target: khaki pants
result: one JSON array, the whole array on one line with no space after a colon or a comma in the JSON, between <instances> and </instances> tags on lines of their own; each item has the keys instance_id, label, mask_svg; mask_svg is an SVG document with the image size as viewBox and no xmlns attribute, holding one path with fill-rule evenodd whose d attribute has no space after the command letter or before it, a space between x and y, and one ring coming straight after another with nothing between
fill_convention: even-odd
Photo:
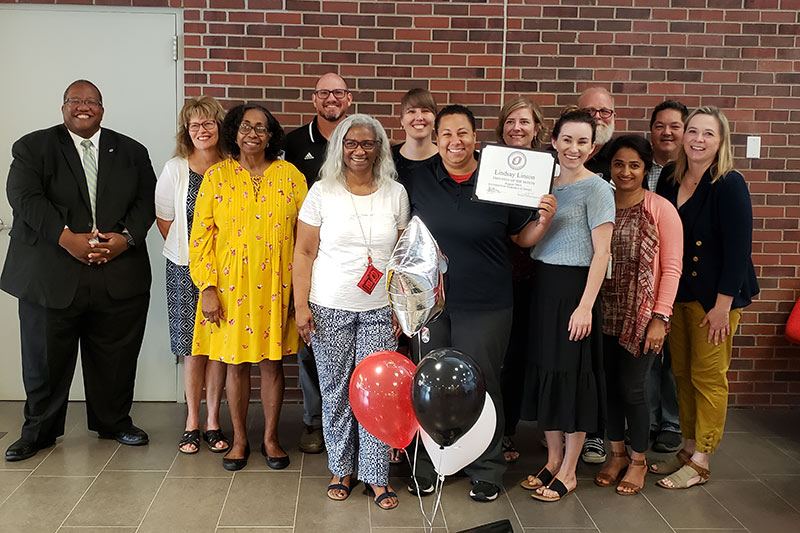
<instances>
[{"instance_id":1,"label":"khaki pants","mask_svg":"<svg viewBox=\"0 0 800 533\"><path fill-rule=\"evenodd\" d=\"M703 453L713 453L718 447L724 429L728 400L728 387L727 374L731 359L733 340L741 315L741 309L732 309L729 316L731 335L718 345L708 342L708 326L699 327L706 313L698 301L688 302L675 302L674 307L669 342L672 359L672 367L677 387L680 424L683 438L696 440L696 451Z\"/></svg>"}]
</instances>

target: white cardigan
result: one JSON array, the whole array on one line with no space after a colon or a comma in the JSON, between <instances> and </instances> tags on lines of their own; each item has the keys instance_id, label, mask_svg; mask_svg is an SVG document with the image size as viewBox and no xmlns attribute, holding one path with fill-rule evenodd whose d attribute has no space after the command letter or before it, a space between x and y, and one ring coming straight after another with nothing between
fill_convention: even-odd
<instances>
[{"instance_id":1,"label":"white cardigan","mask_svg":"<svg viewBox=\"0 0 800 533\"><path fill-rule=\"evenodd\" d=\"M166 237L162 253L168 259L177 265L188 266L189 260L188 225L186 207L188 193L189 173L188 159L176 157L166 162L157 182L155 193L155 208L157 217L164 220L173 221Z\"/></svg>"}]
</instances>

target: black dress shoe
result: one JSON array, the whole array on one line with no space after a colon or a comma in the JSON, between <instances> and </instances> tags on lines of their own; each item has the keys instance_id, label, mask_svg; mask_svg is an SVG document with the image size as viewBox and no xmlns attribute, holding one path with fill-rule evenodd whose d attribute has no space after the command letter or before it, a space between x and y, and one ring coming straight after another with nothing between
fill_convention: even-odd
<instances>
[{"instance_id":1,"label":"black dress shoe","mask_svg":"<svg viewBox=\"0 0 800 533\"><path fill-rule=\"evenodd\" d=\"M11 462L24 460L32 457L37 454L39 450L52 446L55 442L55 440L48 441L40 444L32 443L21 438L9 446L5 453L5 460Z\"/></svg>"},{"instance_id":2,"label":"black dress shoe","mask_svg":"<svg viewBox=\"0 0 800 533\"><path fill-rule=\"evenodd\" d=\"M149 443L149 437L145 431L133 425L131 425L128 429L117 432L98 432L99 438L104 439L112 439L124 445L135 446L145 445Z\"/></svg>"},{"instance_id":3,"label":"black dress shoe","mask_svg":"<svg viewBox=\"0 0 800 533\"><path fill-rule=\"evenodd\" d=\"M249 441L245 449L245 453L243 458L236 459L228 458L227 455L222 458L222 464L223 468L229 471L237 471L242 469L246 466L250 452Z\"/></svg>"},{"instance_id":4,"label":"black dress shoe","mask_svg":"<svg viewBox=\"0 0 800 533\"><path fill-rule=\"evenodd\" d=\"M281 457L272 457L267 454L266 449L264 444L262 442L261 447L261 451L262 455L266 458L266 464L272 469L279 470L284 469L288 467L290 463L290 459L288 455Z\"/></svg>"}]
</instances>

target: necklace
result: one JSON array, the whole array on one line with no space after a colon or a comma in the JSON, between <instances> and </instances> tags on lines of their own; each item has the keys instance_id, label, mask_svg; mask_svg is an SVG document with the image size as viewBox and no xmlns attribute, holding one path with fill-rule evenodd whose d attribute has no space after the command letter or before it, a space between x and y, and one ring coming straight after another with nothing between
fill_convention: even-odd
<instances>
[{"instance_id":1,"label":"necklace","mask_svg":"<svg viewBox=\"0 0 800 533\"><path fill-rule=\"evenodd\" d=\"M369 231L369 240L367 239L356 205L354 198L354 195L351 191L349 186L345 180L345 186L351 201L356 218L367 252L367 264L372 266L371 251L371 235L372 225L370 222ZM374 197L374 190L370 195L370 207L369 212L371 217Z\"/></svg>"}]
</instances>

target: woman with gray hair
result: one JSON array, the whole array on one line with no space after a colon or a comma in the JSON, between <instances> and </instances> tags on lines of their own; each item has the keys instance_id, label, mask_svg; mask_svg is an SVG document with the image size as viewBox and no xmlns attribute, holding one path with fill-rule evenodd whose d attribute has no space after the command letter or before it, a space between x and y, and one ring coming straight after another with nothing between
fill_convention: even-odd
<instances>
[{"instance_id":1,"label":"woman with gray hair","mask_svg":"<svg viewBox=\"0 0 800 533\"><path fill-rule=\"evenodd\" d=\"M323 432L333 478L326 494L333 500L345 500L350 494L358 449L358 477L372 488L377 506L384 510L398 506L397 497L388 485L389 447L370 434L357 423L349 404L348 385L355 366L373 352L396 349L398 329L394 324L383 277L393 249L409 218L409 202L404 187L398 183L388 138L381 124L369 115L358 114L347 117L336 127L329 142L319 181L311 188L299 215L293 270L295 313L298 331L305 342L313 347L319 376L322 399Z\"/></svg>"}]
</instances>

